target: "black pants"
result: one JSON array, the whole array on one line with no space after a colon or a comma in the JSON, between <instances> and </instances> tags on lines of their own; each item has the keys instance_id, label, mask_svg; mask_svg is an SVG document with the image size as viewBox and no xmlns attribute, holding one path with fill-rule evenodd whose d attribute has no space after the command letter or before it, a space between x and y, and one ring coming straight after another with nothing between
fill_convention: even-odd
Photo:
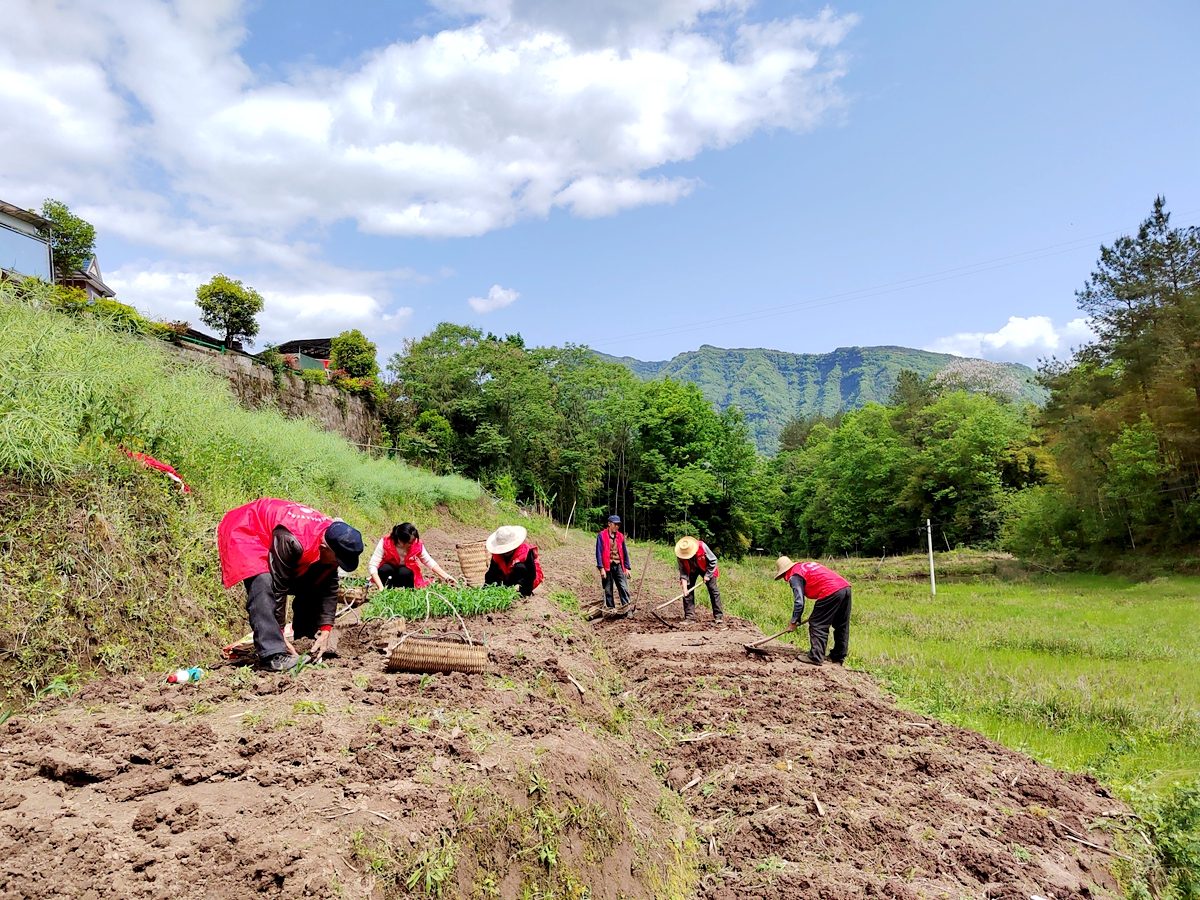
<instances>
[{"instance_id":1,"label":"black pants","mask_svg":"<svg viewBox=\"0 0 1200 900\"><path fill-rule=\"evenodd\" d=\"M619 563L610 569L604 580L605 603L608 608L614 608L614 584L620 598L622 607L628 605L630 601L630 596L627 579L623 568Z\"/></svg>"},{"instance_id":2,"label":"black pants","mask_svg":"<svg viewBox=\"0 0 1200 900\"><path fill-rule=\"evenodd\" d=\"M509 573L505 575L497 563L493 560L485 576L485 584L501 584L518 588L521 595L527 597L532 595L536 576L536 569L532 555L525 560L513 565Z\"/></svg>"},{"instance_id":3,"label":"black pants","mask_svg":"<svg viewBox=\"0 0 1200 900\"><path fill-rule=\"evenodd\" d=\"M254 639L255 648L261 660L289 652L283 636L283 629L286 622L286 593L280 594L276 592L271 573L267 572L245 580L244 584L247 591L247 610ZM323 605L323 592L316 589L308 590L304 584L297 586L292 605L293 619L293 629L295 637L315 637Z\"/></svg>"},{"instance_id":4,"label":"black pants","mask_svg":"<svg viewBox=\"0 0 1200 900\"><path fill-rule=\"evenodd\" d=\"M413 588L415 583L415 574L408 566L402 565L396 566L389 563L382 563L378 569L378 575L385 588Z\"/></svg>"},{"instance_id":5,"label":"black pants","mask_svg":"<svg viewBox=\"0 0 1200 900\"><path fill-rule=\"evenodd\" d=\"M705 584L710 600L714 619L723 617L723 612L720 591L718 585L718 576L714 576ZM695 613L695 597L697 591L692 591L683 598L684 614L684 619L694 619ZM692 587L700 576L696 574L691 574L688 579L688 588Z\"/></svg>"},{"instance_id":6,"label":"black pants","mask_svg":"<svg viewBox=\"0 0 1200 900\"><path fill-rule=\"evenodd\" d=\"M826 657L826 650L830 629L833 629L833 643L828 655L829 660L836 663L844 662L847 656L851 610L851 587L845 587L815 603L809 620L810 642L810 657L814 662L821 663Z\"/></svg>"}]
</instances>

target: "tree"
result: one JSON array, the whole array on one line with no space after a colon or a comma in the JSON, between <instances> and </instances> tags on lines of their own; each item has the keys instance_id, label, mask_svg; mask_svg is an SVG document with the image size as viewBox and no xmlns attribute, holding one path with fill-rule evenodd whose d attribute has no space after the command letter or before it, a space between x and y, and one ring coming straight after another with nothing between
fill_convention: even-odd
<instances>
[{"instance_id":1,"label":"tree","mask_svg":"<svg viewBox=\"0 0 1200 900\"><path fill-rule=\"evenodd\" d=\"M51 245L56 279L60 280L80 272L94 254L95 230L91 224L71 213L66 204L47 198L42 205L42 215L52 222Z\"/></svg>"},{"instance_id":2,"label":"tree","mask_svg":"<svg viewBox=\"0 0 1200 900\"><path fill-rule=\"evenodd\" d=\"M376 345L370 341L357 328L342 333L331 340L331 368L344 370L351 378L374 378L379 371L376 359Z\"/></svg>"},{"instance_id":3,"label":"tree","mask_svg":"<svg viewBox=\"0 0 1200 900\"><path fill-rule=\"evenodd\" d=\"M210 281L196 289L196 303L201 312L204 323L222 333L224 346L229 349L237 337L252 338L258 334L259 328L255 317L263 308L263 298L255 289L243 285L242 281L229 278L222 274L218 274Z\"/></svg>"}]
</instances>

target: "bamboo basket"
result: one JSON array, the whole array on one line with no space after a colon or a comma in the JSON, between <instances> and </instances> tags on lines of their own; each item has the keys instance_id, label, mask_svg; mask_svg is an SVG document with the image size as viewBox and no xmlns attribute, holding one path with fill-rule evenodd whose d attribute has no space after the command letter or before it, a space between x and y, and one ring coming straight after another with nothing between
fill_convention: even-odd
<instances>
[{"instance_id":1,"label":"bamboo basket","mask_svg":"<svg viewBox=\"0 0 1200 900\"><path fill-rule=\"evenodd\" d=\"M361 586L339 586L339 601L352 607L356 607L361 605L367 601L369 588L366 584Z\"/></svg>"},{"instance_id":2,"label":"bamboo basket","mask_svg":"<svg viewBox=\"0 0 1200 900\"><path fill-rule=\"evenodd\" d=\"M387 669L392 671L431 674L457 672L480 674L485 671L488 655L486 646L475 645L456 632L440 635L428 635L406 634L390 651Z\"/></svg>"},{"instance_id":3,"label":"bamboo basket","mask_svg":"<svg viewBox=\"0 0 1200 900\"><path fill-rule=\"evenodd\" d=\"M487 550L485 541L456 543L456 550L461 568L468 585L474 587L482 586L491 561L491 556Z\"/></svg>"}]
</instances>

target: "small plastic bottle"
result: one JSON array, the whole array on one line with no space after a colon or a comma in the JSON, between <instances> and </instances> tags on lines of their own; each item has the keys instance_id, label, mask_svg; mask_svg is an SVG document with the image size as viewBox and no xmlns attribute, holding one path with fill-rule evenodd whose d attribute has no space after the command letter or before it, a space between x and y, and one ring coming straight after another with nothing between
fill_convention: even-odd
<instances>
[{"instance_id":1,"label":"small plastic bottle","mask_svg":"<svg viewBox=\"0 0 1200 900\"><path fill-rule=\"evenodd\" d=\"M203 670L199 667L193 667L191 668L178 670L172 673L168 677L168 683L175 684L194 682L199 681L203 676Z\"/></svg>"}]
</instances>

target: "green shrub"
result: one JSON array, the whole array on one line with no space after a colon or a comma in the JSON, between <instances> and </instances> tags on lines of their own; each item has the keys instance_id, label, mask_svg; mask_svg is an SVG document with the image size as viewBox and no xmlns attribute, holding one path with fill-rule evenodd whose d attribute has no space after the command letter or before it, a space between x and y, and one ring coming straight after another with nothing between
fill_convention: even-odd
<instances>
[{"instance_id":1,"label":"green shrub","mask_svg":"<svg viewBox=\"0 0 1200 900\"><path fill-rule=\"evenodd\" d=\"M325 372L321 370L313 369L299 371L299 376L306 384L327 385L329 382Z\"/></svg>"}]
</instances>

